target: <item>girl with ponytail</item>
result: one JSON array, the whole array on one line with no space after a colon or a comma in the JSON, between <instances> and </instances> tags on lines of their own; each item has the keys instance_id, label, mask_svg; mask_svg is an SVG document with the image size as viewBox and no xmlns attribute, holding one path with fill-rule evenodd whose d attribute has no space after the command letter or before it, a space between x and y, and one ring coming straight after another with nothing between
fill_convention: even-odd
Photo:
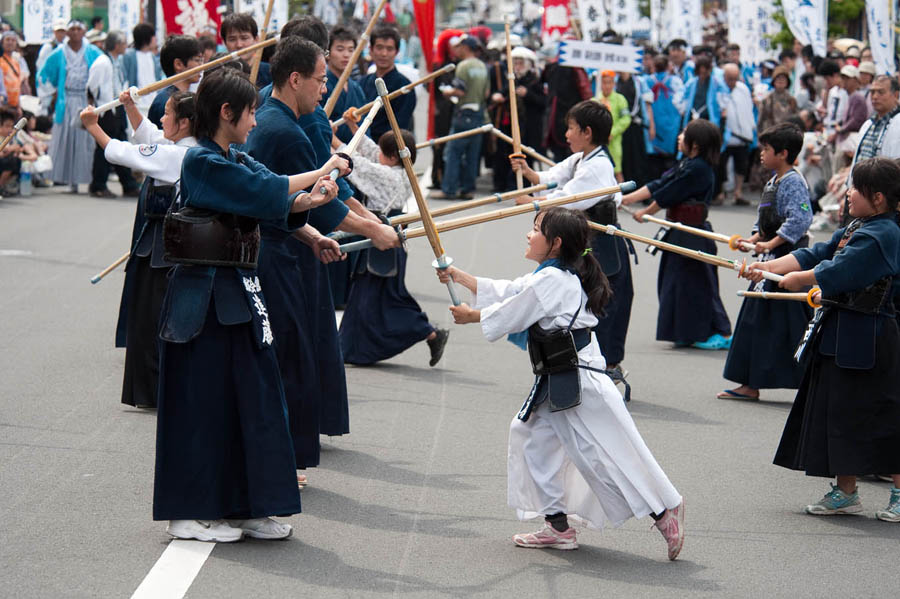
<instances>
[{"instance_id":1,"label":"girl with ponytail","mask_svg":"<svg viewBox=\"0 0 900 599\"><path fill-rule=\"evenodd\" d=\"M508 334L510 341L529 351L536 378L532 390L510 427L508 457L508 501L522 520L544 516L545 526L537 532L512 536L515 545L532 548L577 549L576 530L569 525L569 515L591 528L618 527L632 517L651 516L666 541L669 560L678 557L684 539L682 498L659 466L640 435L613 381L607 374L605 361L591 329L611 297L610 286L588 245L590 230L582 213L557 207L538 214L527 236L528 246L525 257L540 264L534 272L510 281L476 277L452 266L437 273L442 282L453 280L471 291L475 302L451 307L456 324L479 323L489 342Z\"/></svg>"}]
</instances>

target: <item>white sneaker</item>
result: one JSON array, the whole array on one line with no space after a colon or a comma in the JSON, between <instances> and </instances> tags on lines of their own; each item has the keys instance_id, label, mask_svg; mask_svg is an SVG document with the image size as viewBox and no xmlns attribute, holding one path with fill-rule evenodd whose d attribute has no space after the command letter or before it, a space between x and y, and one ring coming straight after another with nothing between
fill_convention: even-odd
<instances>
[{"instance_id":1,"label":"white sneaker","mask_svg":"<svg viewBox=\"0 0 900 599\"><path fill-rule=\"evenodd\" d=\"M290 537L292 534L292 525L280 523L269 517L244 520L231 520L227 522L237 530L240 530L249 537L268 540L283 539Z\"/></svg>"},{"instance_id":2,"label":"white sneaker","mask_svg":"<svg viewBox=\"0 0 900 599\"><path fill-rule=\"evenodd\" d=\"M209 521L205 520L171 520L166 530L168 534L179 539L194 539L207 542L233 542L241 540L244 532L239 528L233 528L224 520Z\"/></svg>"}]
</instances>

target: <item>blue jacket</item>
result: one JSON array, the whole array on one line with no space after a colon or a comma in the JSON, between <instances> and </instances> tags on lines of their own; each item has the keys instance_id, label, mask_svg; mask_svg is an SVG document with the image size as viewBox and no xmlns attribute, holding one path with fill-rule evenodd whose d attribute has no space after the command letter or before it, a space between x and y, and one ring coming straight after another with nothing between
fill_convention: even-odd
<instances>
[{"instance_id":1,"label":"blue jacket","mask_svg":"<svg viewBox=\"0 0 900 599\"><path fill-rule=\"evenodd\" d=\"M123 70L128 86L137 86L137 65L136 50L130 47L121 58ZM164 79L165 76L161 67L158 55L154 55L155 77L157 81Z\"/></svg>"},{"instance_id":2,"label":"blue jacket","mask_svg":"<svg viewBox=\"0 0 900 599\"><path fill-rule=\"evenodd\" d=\"M54 119L54 123L63 123L65 111L65 84L67 73L67 65L63 46L59 45L49 56L38 74L39 81L49 83L56 87L57 97ZM102 55L102 51L91 44L86 44L84 55L88 69L98 57Z\"/></svg>"},{"instance_id":3,"label":"blue jacket","mask_svg":"<svg viewBox=\"0 0 900 599\"><path fill-rule=\"evenodd\" d=\"M718 127L721 122L721 107L719 106L717 94L719 90L720 83L715 76L711 74L707 90L705 103L708 113L708 119ZM699 81L699 77L694 76L686 83L684 92L685 106L684 114L682 118L682 128L686 127L688 123L692 120L692 111L696 96Z\"/></svg>"},{"instance_id":4,"label":"blue jacket","mask_svg":"<svg viewBox=\"0 0 900 599\"><path fill-rule=\"evenodd\" d=\"M352 80L348 80L348 90L341 92L339 97L334 106L331 116L333 120L339 119L345 111L350 108L358 108L367 103L361 87L358 83ZM327 72L327 94L323 95L320 103L324 107L333 92L334 88L338 82L339 76L334 74L330 69ZM349 127L343 125L337 129L337 137L347 144L352 137Z\"/></svg>"},{"instance_id":5,"label":"blue jacket","mask_svg":"<svg viewBox=\"0 0 900 599\"><path fill-rule=\"evenodd\" d=\"M411 123L416 103L415 90L391 100L391 106L401 129L411 129ZM377 141L382 134L391 129L385 111L381 110L372 121L368 134L372 139ZM383 78L388 92L392 92L410 83L409 79L400 73L395 67L385 74ZM373 101L378 97L375 82L378 76L374 72L365 76L360 83L366 102Z\"/></svg>"}]
</instances>

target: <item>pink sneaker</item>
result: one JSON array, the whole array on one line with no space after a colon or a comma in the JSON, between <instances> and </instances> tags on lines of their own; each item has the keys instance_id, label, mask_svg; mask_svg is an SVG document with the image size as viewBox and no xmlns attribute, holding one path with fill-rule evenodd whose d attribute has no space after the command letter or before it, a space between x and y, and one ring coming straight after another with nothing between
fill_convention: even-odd
<instances>
[{"instance_id":1,"label":"pink sneaker","mask_svg":"<svg viewBox=\"0 0 900 599\"><path fill-rule=\"evenodd\" d=\"M540 531L532 533L518 534L513 536L513 540L516 545L520 547L533 548L551 548L563 550L573 550L578 548L578 544L576 540L576 532L574 528L570 527L564 532L559 532L546 522L544 526Z\"/></svg>"},{"instance_id":2,"label":"pink sneaker","mask_svg":"<svg viewBox=\"0 0 900 599\"><path fill-rule=\"evenodd\" d=\"M682 548L684 541L684 501L680 505L673 509L668 509L662 518L653 524L658 529L665 539L667 543L669 560L675 560L678 556Z\"/></svg>"}]
</instances>

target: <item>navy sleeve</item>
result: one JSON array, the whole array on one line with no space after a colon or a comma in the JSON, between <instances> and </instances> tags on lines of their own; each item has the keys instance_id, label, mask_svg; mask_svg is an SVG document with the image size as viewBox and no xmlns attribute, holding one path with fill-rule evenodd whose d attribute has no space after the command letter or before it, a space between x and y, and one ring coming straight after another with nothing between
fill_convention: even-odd
<instances>
[{"instance_id":1,"label":"navy sleeve","mask_svg":"<svg viewBox=\"0 0 900 599\"><path fill-rule=\"evenodd\" d=\"M831 258L821 261L814 269L817 283L826 297L867 287L881 279L895 274L893 265L885 259L876 239L862 230L858 230L848 241L842 251Z\"/></svg>"},{"instance_id":2,"label":"navy sleeve","mask_svg":"<svg viewBox=\"0 0 900 599\"><path fill-rule=\"evenodd\" d=\"M148 111L147 117L150 122L160 129L162 129L161 119L165 113L165 106L168 100L169 96L160 92L154 99Z\"/></svg>"},{"instance_id":3,"label":"navy sleeve","mask_svg":"<svg viewBox=\"0 0 900 599\"><path fill-rule=\"evenodd\" d=\"M276 175L264 168L255 172L245 164L239 164L211 151L200 148L192 148L185 156L182 169L183 188L187 191L185 202L189 206L245 216L253 218L286 222L292 205L292 198L288 194L289 183L286 176Z\"/></svg>"},{"instance_id":4,"label":"navy sleeve","mask_svg":"<svg viewBox=\"0 0 900 599\"><path fill-rule=\"evenodd\" d=\"M308 222L319 231L324 234L332 233L337 227L346 217L350 209L340 199L334 199L329 202L310 211Z\"/></svg>"},{"instance_id":5,"label":"navy sleeve","mask_svg":"<svg viewBox=\"0 0 900 599\"><path fill-rule=\"evenodd\" d=\"M653 199L660 207L667 208L677 205L690 199L704 199L714 182L711 168L700 160L695 159L672 171L660 178L647 184Z\"/></svg>"}]
</instances>

